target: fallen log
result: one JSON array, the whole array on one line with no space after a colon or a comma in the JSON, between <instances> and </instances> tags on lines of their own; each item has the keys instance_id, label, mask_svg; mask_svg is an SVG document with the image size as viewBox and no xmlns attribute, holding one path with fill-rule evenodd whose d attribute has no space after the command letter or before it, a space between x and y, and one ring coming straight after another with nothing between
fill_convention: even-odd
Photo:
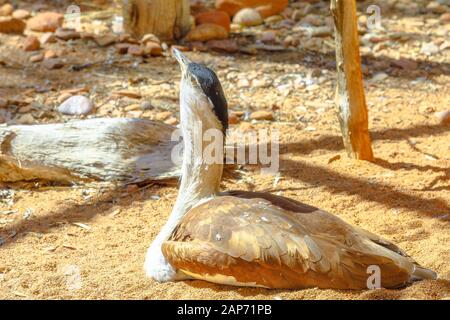
<instances>
[{"instance_id":1,"label":"fallen log","mask_svg":"<svg viewBox=\"0 0 450 320\"><path fill-rule=\"evenodd\" d=\"M179 166L171 162L171 152L178 141L171 141L171 136L175 127L158 122L141 119L115 118L97 118L55 124L0 126L0 182L14 182L19 181L42 180L74 183L86 181L96 181L138 183L148 181L169 179L179 176Z\"/></svg>"}]
</instances>

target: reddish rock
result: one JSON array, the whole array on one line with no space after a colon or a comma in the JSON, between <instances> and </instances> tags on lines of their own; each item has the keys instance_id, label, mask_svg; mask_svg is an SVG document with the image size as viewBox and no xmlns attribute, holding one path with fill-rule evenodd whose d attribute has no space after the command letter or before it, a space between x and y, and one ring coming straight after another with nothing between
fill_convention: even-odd
<instances>
[{"instance_id":1,"label":"reddish rock","mask_svg":"<svg viewBox=\"0 0 450 320\"><path fill-rule=\"evenodd\" d=\"M44 32L55 32L58 28L62 26L64 19L64 15L54 12L44 12L38 14L27 21L27 28L33 31Z\"/></svg>"},{"instance_id":2,"label":"reddish rock","mask_svg":"<svg viewBox=\"0 0 450 320\"><path fill-rule=\"evenodd\" d=\"M44 55L44 58L47 59L52 59L57 57L57 53L52 50L47 50Z\"/></svg>"},{"instance_id":3,"label":"reddish rock","mask_svg":"<svg viewBox=\"0 0 450 320\"><path fill-rule=\"evenodd\" d=\"M122 54L126 54L128 51L129 46L130 48L130 44L126 43L119 43L115 45L116 51L117 53Z\"/></svg>"},{"instance_id":4,"label":"reddish rock","mask_svg":"<svg viewBox=\"0 0 450 320\"><path fill-rule=\"evenodd\" d=\"M260 110L252 113L251 112L250 119L255 120L268 120L270 121L274 119L273 113L268 111Z\"/></svg>"},{"instance_id":5,"label":"reddish rock","mask_svg":"<svg viewBox=\"0 0 450 320\"><path fill-rule=\"evenodd\" d=\"M226 12L217 10L210 10L212 11L203 12L199 14L195 17L195 21L196 25L206 24L208 24L206 23L219 25L226 29L228 33L230 30L230 17Z\"/></svg>"},{"instance_id":6,"label":"reddish rock","mask_svg":"<svg viewBox=\"0 0 450 320\"><path fill-rule=\"evenodd\" d=\"M234 53L238 52L239 48L236 41L234 40L227 39L225 40L211 40L207 42L207 45L209 49L216 51L220 51L230 53Z\"/></svg>"},{"instance_id":7,"label":"reddish rock","mask_svg":"<svg viewBox=\"0 0 450 320\"><path fill-rule=\"evenodd\" d=\"M32 16L31 15L29 11L21 9L17 9L19 10L15 10L12 15L14 18L21 19L27 19Z\"/></svg>"},{"instance_id":8,"label":"reddish rock","mask_svg":"<svg viewBox=\"0 0 450 320\"><path fill-rule=\"evenodd\" d=\"M51 58L53 59L45 59L42 64L44 67L50 70L56 69L60 69L65 66L64 65L61 60L56 58Z\"/></svg>"},{"instance_id":9,"label":"reddish rock","mask_svg":"<svg viewBox=\"0 0 450 320\"><path fill-rule=\"evenodd\" d=\"M244 26L253 26L260 25L263 23L263 19L261 15L257 10L250 8L245 8L236 13L236 14L233 19L233 23L238 24Z\"/></svg>"},{"instance_id":10,"label":"reddish rock","mask_svg":"<svg viewBox=\"0 0 450 320\"><path fill-rule=\"evenodd\" d=\"M24 30L26 25L22 20L11 17L0 17L0 33L7 33L7 34L11 33L15 33L22 34Z\"/></svg>"},{"instance_id":11,"label":"reddish rock","mask_svg":"<svg viewBox=\"0 0 450 320\"><path fill-rule=\"evenodd\" d=\"M117 36L110 34L105 34L107 35L96 36L94 37L94 41L101 47L105 47L113 44L117 42L118 40Z\"/></svg>"},{"instance_id":12,"label":"reddish rock","mask_svg":"<svg viewBox=\"0 0 450 320\"><path fill-rule=\"evenodd\" d=\"M54 34L50 32L48 33L46 33L41 36L40 41L43 44L51 43L55 43L56 42L56 38Z\"/></svg>"},{"instance_id":13,"label":"reddish rock","mask_svg":"<svg viewBox=\"0 0 450 320\"><path fill-rule=\"evenodd\" d=\"M275 1L271 0L216 0L216 9L227 12L230 16L234 16L238 11L244 8L254 8L260 13L263 18L279 14L286 8L288 4L288 0L279 0Z\"/></svg>"},{"instance_id":14,"label":"reddish rock","mask_svg":"<svg viewBox=\"0 0 450 320\"><path fill-rule=\"evenodd\" d=\"M145 54L153 56L162 56L162 52L163 52L162 48L160 44L152 41L147 41L149 42L146 42L144 49Z\"/></svg>"},{"instance_id":15,"label":"reddish rock","mask_svg":"<svg viewBox=\"0 0 450 320\"><path fill-rule=\"evenodd\" d=\"M65 28L58 28L55 33L55 36L60 39L63 40L67 41L70 40L78 39L81 37L79 31L78 33L75 29Z\"/></svg>"},{"instance_id":16,"label":"reddish rock","mask_svg":"<svg viewBox=\"0 0 450 320\"><path fill-rule=\"evenodd\" d=\"M202 41L215 40L213 39L219 40L228 38L228 33L226 29L221 26L214 24L202 24L191 30L185 38L189 41Z\"/></svg>"},{"instance_id":17,"label":"reddish rock","mask_svg":"<svg viewBox=\"0 0 450 320\"><path fill-rule=\"evenodd\" d=\"M144 55L144 51L142 47L138 45L130 45L128 48L128 49L127 53L134 56L142 56Z\"/></svg>"},{"instance_id":18,"label":"reddish rock","mask_svg":"<svg viewBox=\"0 0 450 320\"><path fill-rule=\"evenodd\" d=\"M234 125L239 123L240 122L240 118L233 112L230 112L228 116L228 122L230 125Z\"/></svg>"},{"instance_id":19,"label":"reddish rock","mask_svg":"<svg viewBox=\"0 0 450 320\"><path fill-rule=\"evenodd\" d=\"M36 51L40 49L40 43L37 37L35 36L28 36L25 40L23 44L23 50L26 51Z\"/></svg>"},{"instance_id":20,"label":"reddish rock","mask_svg":"<svg viewBox=\"0 0 450 320\"><path fill-rule=\"evenodd\" d=\"M35 54L31 56L29 60L33 63L40 62L43 60L44 60L44 54L42 53L37 53L39 54Z\"/></svg>"}]
</instances>

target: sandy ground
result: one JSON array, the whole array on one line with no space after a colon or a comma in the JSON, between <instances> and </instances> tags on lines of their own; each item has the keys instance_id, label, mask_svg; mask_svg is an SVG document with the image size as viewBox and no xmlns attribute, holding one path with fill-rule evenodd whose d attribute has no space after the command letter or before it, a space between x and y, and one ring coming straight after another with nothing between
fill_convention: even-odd
<instances>
[{"instance_id":1,"label":"sandy ground","mask_svg":"<svg viewBox=\"0 0 450 320\"><path fill-rule=\"evenodd\" d=\"M13 203L0 202L0 212L13 211L9 214L0 214L0 237L5 241L0 247L0 299L450 299L450 204L449 200L450 154L450 127L438 124L433 112L448 110L450 103L448 51L437 59L408 56L419 64L416 70L409 72L382 66L397 59L395 50L388 50L382 54L363 58L370 71L369 77L379 71L387 72L388 78L380 83L366 81L371 133L376 160L372 163L348 159L343 148L332 102L334 87L333 53L321 56L314 52L263 54L257 56L237 55L225 56L209 53L187 53L193 60L206 62L218 71L233 111L264 109L274 111L277 122L242 122L232 128L277 128L281 134L281 160L279 178L260 174L258 168L242 167L239 177L226 178L222 189L238 189L274 192L319 207L396 243L421 264L438 272L441 280L420 282L400 290L346 291L312 289L304 290L271 290L222 286L199 281L160 284L144 277L143 266L146 249L168 217L177 194L176 185L150 185L138 190L122 187L113 188L96 185L70 187L50 186L38 183L3 185L1 190L14 190ZM174 99L171 111L176 115L178 68L170 58L153 58L124 75L119 67L107 69L101 67L93 70L103 75L102 82L85 74L76 74L63 70L46 73L46 77L59 84L58 89L36 96L43 99L56 99L59 88L76 87L80 85L97 86L93 99L102 104L116 83L135 77L146 78L152 90L166 90L154 82L167 79L167 94ZM258 68L272 78L291 72L307 73L311 69L326 70L326 79L316 91L297 90L286 98L280 98L275 87L240 90L226 76L231 72L250 73ZM20 72L5 68L0 70L8 83L0 88L9 98L20 93L22 84L35 82L42 70L34 68ZM87 53L82 44L74 44L73 59ZM13 39L3 48L14 51ZM99 49L96 53L97 59L106 53ZM339 155L340 159L329 161Z\"/></svg>"}]
</instances>

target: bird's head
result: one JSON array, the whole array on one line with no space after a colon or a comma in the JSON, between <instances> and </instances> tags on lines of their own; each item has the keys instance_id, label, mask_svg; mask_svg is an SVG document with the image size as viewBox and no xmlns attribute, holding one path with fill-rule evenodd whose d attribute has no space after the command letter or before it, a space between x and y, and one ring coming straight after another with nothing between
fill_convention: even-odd
<instances>
[{"instance_id":1,"label":"bird's head","mask_svg":"<svg viewBox=\"0 0 450 320\"><path fill-rule=\"evenodd\" d=\"M181 125L191 126L193 121L201 121L203 125L204 129L216 128L225 132L228 127L228 111L227 102L220 82L214 71L204 65L192 62L177 49L173 48L173 54L180 66L182 74L180 89L180 115Z\"/></svg>"}]
</instances>

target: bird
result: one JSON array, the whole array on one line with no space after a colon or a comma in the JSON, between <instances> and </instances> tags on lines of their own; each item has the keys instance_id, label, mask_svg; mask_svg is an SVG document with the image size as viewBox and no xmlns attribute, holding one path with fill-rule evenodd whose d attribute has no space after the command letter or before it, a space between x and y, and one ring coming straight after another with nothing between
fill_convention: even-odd
<instances>
[{"instance_id":1,"label":"bird","mask_svg":"<svg viewBox=\"0 0 450 320\"><path fill-rule=\"evenodd\" d=\"M435 272L421 266L394 244L368 231L348 223L331 213L289 198L262 192L240 191L230 191L220 192L219 187L221 180L223 165L221 161L208 162L201 158L204 149L196 150L195 138L209 130L220 133L219 146L224 140L227 127L227 102L218 77L209 67L191 61L175 48L173 54L180 66L182 75L180 87L180 124L184 142L184 149L180 187L171 215L148 249L144 265L146 275L159 282L177 281L190 279L203 280L223 285L277 289L302 289L316 287L325 289L368 289L369 269L375 266L380 272L380 286L386 288L400 288L418 280L438 278Z\"/></svg>"}]
</instances>

